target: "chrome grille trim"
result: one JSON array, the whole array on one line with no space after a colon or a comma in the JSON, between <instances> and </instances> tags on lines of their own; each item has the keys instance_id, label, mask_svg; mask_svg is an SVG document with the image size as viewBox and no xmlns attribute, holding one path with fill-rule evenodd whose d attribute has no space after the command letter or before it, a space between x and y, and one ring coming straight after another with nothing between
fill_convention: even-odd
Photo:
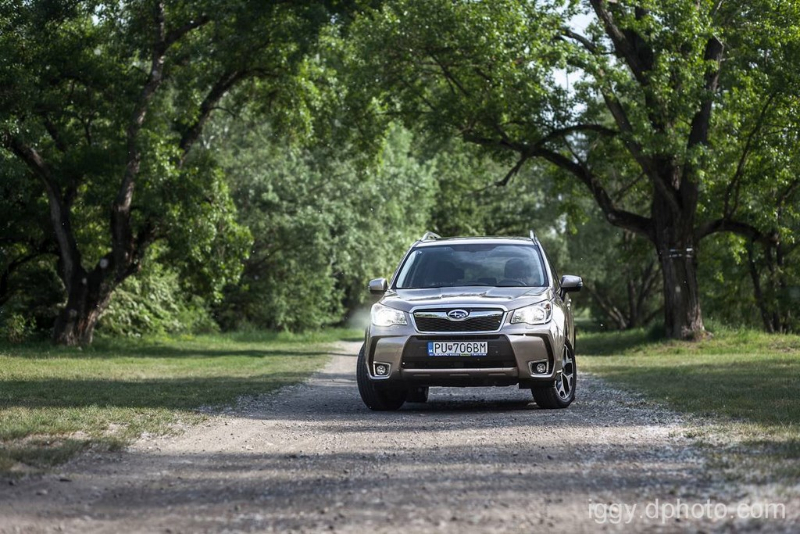
<instances>
[{"instance_id":1,"label":"chrome grille trim","mask_svg":"<svg viewBox=\"0 0 800 534\"><path fill-rule=\"evenodd\" d=\"M411 316L416 330L421 333L456 334L496 333L501 329L504 322L506 311L502 309L471 309L467 307L451 307L453 308L423 309L412 311ZM461 320L453 320L446 314L453 310L469 310L469 316Z\"/></svg>"}]
</instances>

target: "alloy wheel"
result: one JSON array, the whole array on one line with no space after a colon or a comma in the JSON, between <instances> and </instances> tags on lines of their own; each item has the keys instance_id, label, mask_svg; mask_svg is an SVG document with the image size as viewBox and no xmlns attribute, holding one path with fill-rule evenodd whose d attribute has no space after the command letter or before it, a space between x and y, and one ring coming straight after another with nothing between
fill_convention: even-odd
<instances>
[{"instance_id":1,"label":"alloy wheel","mask_svg":"<svg viewBox=\"0 0 800 534\"><path fill-rule=\"evenodd\" d=\"M570 398L573 393L575 382L575 364L574 357L569 348L565 346L562 357L562 368L558 375L555 386L557 393L561 399L566 400Z\"/></svg>"}]
</instances>

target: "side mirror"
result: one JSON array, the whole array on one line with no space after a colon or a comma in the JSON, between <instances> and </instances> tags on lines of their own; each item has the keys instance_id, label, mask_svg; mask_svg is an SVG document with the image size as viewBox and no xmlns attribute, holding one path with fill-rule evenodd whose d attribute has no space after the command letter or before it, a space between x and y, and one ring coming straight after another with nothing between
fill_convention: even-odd
<instances>
[{"instance_id":1,"label":"side mirror","mask_svg":"<svg viewBox=\"0 0 800 534\"><path fill-rule=\"evenodd\" d=\"M564 275L561 280L561 290L564 294L570 292L575 292L580 291L583 286L582 278L578 276L568 275Z\"/></svg>"},{"instance_id":2,"label":"side mirror","mask_svg":"<svg viewBox=\"0 0 800 534\"><path fill-rule=\"evenodd\" d=\"M368 287L371 294L381 294L385 293L388 289L388 281L384 278L377 278L379 279L374 279L369 282Z\"/></svg>"}]
</instances>

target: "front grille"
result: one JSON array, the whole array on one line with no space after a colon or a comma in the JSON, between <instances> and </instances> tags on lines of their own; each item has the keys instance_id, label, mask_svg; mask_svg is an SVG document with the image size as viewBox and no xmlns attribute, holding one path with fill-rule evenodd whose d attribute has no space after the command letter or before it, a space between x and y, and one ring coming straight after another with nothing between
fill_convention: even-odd
<instances>
[{"instance_id":1,"label":"front grille","mask_svg":"<svg viewBox=\"0 0 800 534\"><path fill-rule=\"evenodd\" d=\"M424 332L491 332L496 331L500 328L504 314L503 310L496 309L492 310L478 309L474 310L466 309L471 314L480 314L479 316L468 316L466 320L454 321L448 318L446 314L451 309L441 309L439 310L426 310L415 312L414 317L418 331ZM433 317L430 315L439 315L439 317Z\"/></svg>"},{"instance_id":2,"label":"front grille","mask_svg":"<svg viewBox=\"0 0 800 534\"><path fill-rule=\"evenodd\" d=\"M501 368L516 367L516 362L511 344L505 336L450 336L446 338L427 336L412 336L406 343L402 357L402 369L440 369ZM441 340L446 339L450 341L488 341L488 354L484 356L458 357L428 357L428 342Z\"/></svg>"}]
</instances>

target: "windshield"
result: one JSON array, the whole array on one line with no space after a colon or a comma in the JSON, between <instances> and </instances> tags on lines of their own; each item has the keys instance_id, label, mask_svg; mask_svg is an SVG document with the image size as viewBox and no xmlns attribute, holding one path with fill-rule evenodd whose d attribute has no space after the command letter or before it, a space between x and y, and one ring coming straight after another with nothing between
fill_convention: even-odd
<instances>
[{"instance_id":1,"label":"windshield","mask_svg":"<svg viewBox=\"0 0 800 534\"><path fill-rule=\"evenodd\" d=\"M414 249L405 261L397 278L396 289L408 289L465 286L533 287L542 287L548 285L539 248L532 245L502 244L456 244L452 245L427 246Z\"/></svg>"}]
</instances>

